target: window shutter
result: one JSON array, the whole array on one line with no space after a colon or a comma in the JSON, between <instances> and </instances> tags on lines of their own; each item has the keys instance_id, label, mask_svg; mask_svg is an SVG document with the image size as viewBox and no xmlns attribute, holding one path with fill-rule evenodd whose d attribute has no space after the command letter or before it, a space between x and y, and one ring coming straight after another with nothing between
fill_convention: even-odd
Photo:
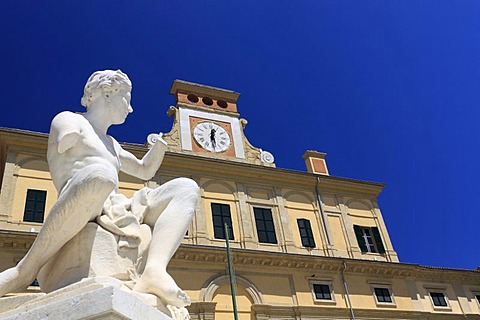
<instances>
[{"instance_id":1,"label":"window shutter","mask_svg":"<svg viewBox=\"0 0 480 320\"><path fill-rule=\"evenodd\" d=\"M26 198L24 214L24 221L33 222L38 222L40 223L44 221L44 217L46 198L47 191L31 189L28 189Z\"/></svg>"},{"instance_id":2,"label":"window shutter","mask_svg":"<svg viewBox=\"0 0 480 320\"><path fill-rule=\"evenodd\" d=\"M277 244L277 240L275 230L272 213L270 209L262 208L257 208L253 207L254 211L255 219L257 230L258 239L260 243L266 243Z\"/></svg>"},{"instance_id":3,"label":"window shutter","mask_svg":"<svg viewBox=\"0 0 480 320\"><path fill-rule=\"evenodd\" d=\"M368 250L364 239L363 236L361 227L357 225L354 225L354 229L357 240L362 253L364 253L368 252Z\"/></svg>"},{"instance_id":4,"label":"window shutter","mask_svg":"<svg viewBox=\"0 0 480 320\"><path fill-rule=\"evenodd\" d=\"M385 249L380 235L379 230L377 227L373 227L371 228L373 236L373 237L375 241L378 252L378 253L383 254L385 253Z\"/></svg>"},{"instance_id":5,"label":"window shutter","mask_svg":"<svg viewBox=\"0 0 480 320\"><path fill-rule=\"evenodd\" d=\"M308 248L315 248L316 246L313 235L310 222L308 219L297 219L297 222L302 243L302 246Z\"/></svg>"},{"instance_id":6,"label":"window shutter","mask_svg":"<svg viewBox=\"0 0 480 320\"><path fill-rule=\"evenodd\" d=\"M211 203L212 217L213 221L214 233L214 237L217 239L225 239L226 237L224 229L224 225L227 224L229 231L229 240L234 240L234 238L232 226L232 222L230 210L230 206L225 204Z\"/></svg>"}]
</instances>

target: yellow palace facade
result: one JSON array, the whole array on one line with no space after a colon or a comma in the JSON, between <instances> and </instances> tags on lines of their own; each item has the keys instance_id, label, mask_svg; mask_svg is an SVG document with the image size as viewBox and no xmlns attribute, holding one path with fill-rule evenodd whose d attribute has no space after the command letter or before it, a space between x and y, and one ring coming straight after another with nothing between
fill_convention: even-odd
<instances>
[{"instance_id":1,"label":"yellow palace facade","mask_svg":"<svg viewBox=\"0 0 480 320\"><path fill-rule=\"evenodd\" d=\"M120 174L120 191L129 196L145 185L154 186L180 176L195 179L201 190L193 222L169 267L169 272L193 300L189 309L192 319L234 319L226 258L224 223L231 227L230 243L235 271L237 300L239 319L480 319L480 272L476 270L457 270L400 263L389 236L377 199L383 184L336 177L329 174L324 152L305 151L306 172L277 168L272 154L251 145L243 133L248 121L240 118L237 108L239 93L178 80L172 84L170 93L175 96L176 104L166 113L174 119L171 131L163 136L170 146L160 169L151 181L142 181ZM0 128L0 271L12 266L27 252L57 196L46 162L47 134L6 128ZM148 146L124 143L123 147L140 157L148 150ZM29 291L39 290L32 286Z\"/></svg>"}]
</instances>

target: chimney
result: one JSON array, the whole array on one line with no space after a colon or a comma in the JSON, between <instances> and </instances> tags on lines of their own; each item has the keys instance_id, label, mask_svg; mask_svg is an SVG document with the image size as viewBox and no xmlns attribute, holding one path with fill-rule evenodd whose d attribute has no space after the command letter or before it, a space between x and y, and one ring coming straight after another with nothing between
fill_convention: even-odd
<instances>
[{"instance_id":1,"label":"chimney","mask_svg":"<svg viewBox=\"0 0 480 320\"><path fill-rule=\"evenodd\" d=\"M307 170L310 173L326 175L330 175L329 174L326 163L325 156L326 158L326 153L316 151L312 150L307 150L303 155L303 159L304 159L306 164Z\"/></svg>"}]
</instances>

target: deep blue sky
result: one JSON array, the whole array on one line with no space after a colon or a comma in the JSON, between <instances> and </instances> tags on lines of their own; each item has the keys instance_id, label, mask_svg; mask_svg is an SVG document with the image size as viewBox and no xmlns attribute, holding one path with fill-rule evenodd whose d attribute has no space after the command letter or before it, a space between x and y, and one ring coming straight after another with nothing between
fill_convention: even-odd
<instances>
[{"instance_id":1,"label":"deep blue sky","mask_svg":"<svg viewBox=\"0 0 480 320\"><path fill-rule=\"evenodd\" d=\"M302 155L307 148L327 152L327 165L332 175L387 183L378 200L392 240L402 262L470 269L480 266L478 243L480 179L480 59L480 2L459 0L311 1L102 1L38 1L4 0L0 2L1 58L0 94L3 100L0 126L48 132L50 120L61 110L81 111L80 100L86 79L95 70L120 67L133 81L132 103L135 110L125 124L110 131L119 141L143 143L147 134L158 131L169 132L172 121L165 112L175 101L168 93L173 79L181 79L241 92L238 112L249 121L245 132L252 144L273 153L278 167L305 171Z\"/></svg>"}]
</instances>

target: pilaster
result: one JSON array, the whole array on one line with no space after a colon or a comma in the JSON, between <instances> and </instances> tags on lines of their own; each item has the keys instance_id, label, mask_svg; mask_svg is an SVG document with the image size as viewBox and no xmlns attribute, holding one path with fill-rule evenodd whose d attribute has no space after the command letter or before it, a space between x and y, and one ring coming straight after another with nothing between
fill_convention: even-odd
<instances>
[{"instance_id":1,"label":"pilaster","mask_svg":"<svg viewBox=\"0 0 480 320\"><path fill-rule=\"evenodd\" d=\"M325 206L321 197L319 194L316 194L316 201L314 201L313 206L315 210L316 217L318 228L319 226L320 233L323 237L323 242L325 243L324 247L326 250L326 255L334 257L337 256L337 250L333 241L333 235L330 226L328 222L328 214L324 211Z\"/></svg>"},{"instance_id":2,"label":"pilaster","mask_svg":"<svg viewBox=\"0 0 480 320\"><path fill-rule=\"evenodd\" d=\"M399 262L398 256L396 252L393 247L385 222L384 222L382 214L379 208L378 203L376 200L372 200L373 208L375 216L377 220L378 226L381 232L381 235L383 240L387 255L387 260L388 260L392 262Z\"/></svg>"},{"instance_id":3,"label":"pilaster","mask_svg":"<svg viewBox=\"0 0 480 320\"><path fill-rule=\"evenodd\" d=\"M280 189L274 186L273 190L276 203L277 203L280 221L280 227L283 234L283 244L282 244L284 252L288 252L293 253L297 251L294 244L293 235L289 219L288 212L285 206L285 199L284 199Z\"/></svg>"},{"instance_id":4,"label":"pilaster","mask_svg":"<svg viewBox=\"0 0 480 320\"><path fill-rule=\"evenodd\" d=\"M469 314L473 313L473 312L470 307L469 302L464 289L462 285L456 282L455 281L452 285L454 291L463 314Z\"/></svg>"},{"instance_id":5,"label":"pilaster","mask_svg":"<svg viewBox=\"0 0 480 320\"><path fill-rule=\"evenodd\" d=\"M405 281L411 299L414 307L415 312L416 311L424 311L423 302L422 304L421 298L416 285L415 280L414 278L406 278Z\"/></svg>"},{"instance_id":6,"label":"pilaster","mask_svg":"<svg viewBox=\"0 0 480 320\"><path fill-rule=\"evenodd\" d=\"M194 302L188 307L187 308L190 314L190 318L192 319L199 320L214 320L215 318L215 308L217 303L215 302L208 302L203 301L199 302Z\"/></svg>"},{"instance_id":7,"label":"pilaster","mask_svg":"<svg viewBox=\"0 0 480 320\"><path fill-rule=\"evenodd\" d=\"M16 183L18 178L15 173L16 167L17 153L11 150L9 150L7 154L4 173L3 181L0 193L0 221L7 221L11 222L12 214L13 202L15 194Z\"/></svg>"},{"instance_id":8,"label":"pilaster","mask_svg":"<svg viewBox=\"0 0 480 320\"><path fill-rule=\"evenodd\" d=\"M196 205L195 214L193 220L193 231L194 241L198 244L210 244L208 237L206 217L206 213L204 211L205 204L204 203L204 188L200 186L199 193L199 198Z\"/></svg>"},{"instance_id":9,"label":"pilaster","mask_svg":"<svg viewBox=\"0 0 480 320\"><path fill-rule=\"evenodd\" d=\"M356 240L356 237L354 232L353 225L350 219L348 212L348 207L346 206L342 197L337 197L338 204L341 212L342 218L342 226L344 230L346 236L347 253L349 257L353 258L360 255L361 251Z\"/></svg>"},{"instance_id":10,"label":"pilaster","mask_svg":"<svg viewBox=\"0 0 480 320\"><path fill-rule=\"evenodd\" d=\"M239 217L241 225L241 245L245 248L250 249L254 249L258 247L256 243L255 243L253 222L251 217L249 205L247 202L247 198L245 185L241 183L236 183L237 191L238 207Z\"/></svg>"}]
</instances>

